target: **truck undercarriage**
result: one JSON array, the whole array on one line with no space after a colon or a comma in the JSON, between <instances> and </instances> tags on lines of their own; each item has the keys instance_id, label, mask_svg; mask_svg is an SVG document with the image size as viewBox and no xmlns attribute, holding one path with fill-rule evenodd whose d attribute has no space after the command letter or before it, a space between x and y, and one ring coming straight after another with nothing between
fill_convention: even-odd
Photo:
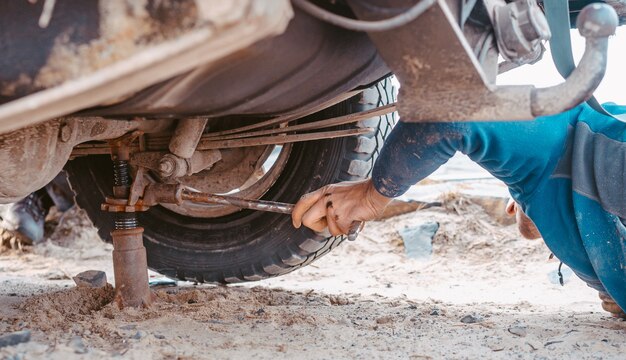
<instances>
[{"instance_id":1,"label":"truck undercarriage","mask_svg":"<svg viewBox=\"0 0 626 360\"><path fill-rule=\"evenodd\" d=\"M384 139L399 116L405 121L529 120L537 116L558 113L589 99L602 79L606 67L608 38L626 17L626 6L621 0L604 4L570 1L570 13L587 45L582 60L562 84L548 88L494 85L499 72L539 60L552 31L540 1L375 0L326 2L241 0L225 2L204 0L166 1L23 1L0 4L0 143L0 160L6 169L0 176L0 197L3 202L13 202L42 187L65 168L79 204L88 213L102 237L139 254L127 262L139 261L166 275L188 280L226 283L253 280L284 274L307 264L334 248L343 240L292 227L288 217L219 204L201 204L178 197L182 188L205 193L294 203L301 195L331 182L367 178ZM389 74L395 74L401 86L398 101ZM141 260L142 241L148 257Z\"/></svg>"}]
</instances>

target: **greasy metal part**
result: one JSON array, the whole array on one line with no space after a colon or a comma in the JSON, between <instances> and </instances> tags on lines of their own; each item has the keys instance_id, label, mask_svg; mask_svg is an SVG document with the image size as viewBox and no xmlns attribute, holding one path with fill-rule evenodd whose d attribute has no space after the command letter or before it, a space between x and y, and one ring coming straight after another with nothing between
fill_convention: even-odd
<instances>
[{"instance_id":1,"label":"greasy metal part","mask_svg":"<svg viewBox=\"0 0 626 360\"><path fill-rule=\"evenodd\" d=\"M112 197L105 197L105 202L101 206L101 210L104 211L114 213L132 213L146 211L150 208L144 204L142 200L138 200L133 204L129 206L129 200ZM125 219L123 222L126 223Z\"/></svg>"},{"instance_id":2,"label":"greasy metal part","mask_svg":"<svg viewBox=\"0 0 626 360\"><path fill-rule=\"evenodd\" d=\"M260 145L280 145L292 142L303 141L311 141L325 139L327 135L335 137L352 136L353 132L325 132L287 135L289 132L311 130L357 122L396 111L396 102L378 108L333 118L321 120L309 123L258 131L250 131L266 127L274 126L292 121L304 115L300 114L281 117L234 129L212 133L203 134L196 148L198 151L218 149L223 140L231 140L241 138L254 138L243 142L231 141L226 142L224 148L246 147ZM73 157L78 156L104 154L109 154L109 148L107 144L88 143L77 145L72 153ZM146 136L144 150L155 151L167 150L169 144L169 134L157 135ZM133 152L142 151L137 147L130 146ZM160 169L148 166L143 161L143 165L155 170ZM274 136L260 136L265 134Z\"/></svg>"},{"instance_id":3,"label":"greasy metal part","mask_svg":"<svg viewBox=\"0 0 626 360\"><path fill-rule=\"evenodd\" d=\"M352 136L370 133L375 130L371 128L361 128L359 129L352 129L329 131L324 131L301 134L296 134L288 135L282 134L271 136L226 140L201 140L197 147L200 150L221 149L267 145L285 144L306 141L310 141Z\"/></svg>"},{"instance_id":4,"label":"greasy metal part","mask_svg":"<svg viewBox=\"0 0 626 360\"><path fill-rule=\"evenodd\" d=\"M113 244L113 262L115 282L115 300L120 308L129 307L141 308L150 306L152 302L152 296L148 284L147 259L145 247L143 245L143 228L139 227L129 229L117 229L111 232Z\"/></svg>"},{"instance_id":5,"label":"greasy metal part","mask_svg":"<svg viewBox=\"0 0 626 360\"><path fill-rule=\"evenodd\" d=\"M549 88L537 89L533 92L532 105L532 112L534 116L553 114L565 111L589 99L593 94L593 89L597 88L604 76L607 62L608 37L597 38L586 37L586 48L579 64L570 75L565 82Z\"/></svg>"},{"instance_id":6,"label":"greasy metal part","mask_svg":"<svg viewBox=\"0 0 626 360\"><path fill-rule=\"evenodd\" d=\"M284 134L290 132L312 130L325 128L353 123L366 119L391 113L396 111L396 103L392 103L383 106L368 110L350 114L329 119L279 128L249 132L245 132L236 134L219 136L216 140L225 140L256 137L270 135Z\"/></svg>"},{"instance_id":7,"label":"greasy metal part","mask_svg":"<svg viewBox=\"0 0 626 360\"><path fill-rule=\"evenodd\" d=\"M254 200L246 199L225 195L220 195L204 193L193 191L179 184L156 184L147 186L143 202L147 204L168 203L180 204L184 201L189 201L197 203L218 204L233 206L242 209L246 209L285 214L292 214L295 205L286 203L263 200ZM365 224L361 221L356 221L352 223L348 232L348 240L354 241Z\"/></svg>"},{"instance_id":8,"label":"greasy metal part","mask_svg":"<svg viewBox=\"0 0 626 360\"><path fill-rule=\"evenodd\" d=\"M588 89L595 89L601 82L606 69L608 46L608 37L614 34L618 23L618 18L613 8L605 4L595 3L585 7L579 14L577 20L577 27L580 33L586 40L585 52L578 65L572 72L564 83L549 88L537 89L533 95L533 115L550 114L564 111L590 98L592 94Z\"/></svg>"},{"instance_id":9,"label":"greasy metal part","mask_svg":"<svg viewBox=\"0 0 626 360\"><path fill-rule=\"evenodd\" d=\"M196 151L190 158L184 159L169 153L162 151L139 151L132 153L130 160L130 164L134 166L143 167L147 168L156 172L163 178L174 178L192 175L204 170L208 169L222 158L220 150L208 150L206 151Z\"/></svg>"},{"instance_id":10,"label":"greasy metal part","mask_svg":"<svg viewBox=\"0 0 626 360\"><path fill-rule=\"evenodd\" d=\"M181 183L204 192L219 193L226 193L241 188L243 185L254 173L261 165L260 160L267 149L262 146L260 147L249 147L221 150L222 159L213 165L211 168L192 175L182 177L164 182L172 182Z\"/></svg>"},{"instance_id":11,"label":"greasy metal part","mask_svg":"<svg viewBox=\"0 0 626 360\"><path fill-rule=\"evenodd\" d=\"M148 284L147 263L146 251L143 245L143 228L139 227L136 213L137 206L144 206L136 203L131 206L131 185L130 170L128 162L130 157L128 147L142 132L135 131L110 142L111 146L111 156L113 163L114 186L113 191L116 199L107 198L107 202L102 206L103 210L110 211L116 208L110 205L122 206L123 211L114 212L115 218L114 229L111 233L113 243L113 260L116 292L115 297L117 303L120 308L127 307L148 307L151 302L151 295ZM132 189L137 190L142 188L143 179L139 179L138 184L133 184ZM139 175L143 177L144 171L138 171ZM132 194L133 199L139 196Z\"/></svg>"},{"instance_id":12,"label":"greasy metal part","mask_svg":"<svg viewBox=\"0 0 626 360\"><path fill-rule=\"evenodd\" d=\"M175 184L153 183L146 187L143 198L143 203L147 204L150 206L154 206L158 204L170 204L179 205L183 202L182 193L185 188L182 184Z\"/></svg>"},{"instance_id":13,"label":"greasy metal part","mask_svg":"<svg viewBox=\"0 0 626 360\"><path fill-rule=\"evenodd\" d=\"M139 166L136 171L134 179L130 189L128 198L127 205L131 206L135 206L141 197L144 193L145 189L149 184L146 177L146 168Z\"/></svg>"},{"instance_id":14,"label":"greasy metal part","mask_svg":"<svg viewBox=\"0 0 626 360\"><path fill-rule=\"evenodd\" d=\"M128 198L130 190L130 186L131 182L129 162L130 158L130 149L129 147L143 132L136 130L117 138L109 141L111 152L111 156L113 167L113 180L114 178L113 194L115 198Z\"/></svg>"},{"instance_id":15,"label":"greasy metal part","mask_svg":"<svg viewBox=\"0 0 626 360\"><path fill-rule=\"evenodd\" d=\"M260 148L249 148L227 149L223 150L224 158L208 171L204 171L193 176L177 179L180 183L200 191L210 193L227 193L235 191L233 195L242 198L257 199L263 196L274 184L283 172L291 153L292 145L287 144L280 147L280 151L270 167L265 172L265 163L270 154L275 150L275 146L269 146L264 149ZM163 207L185 216L207 218L229 215L241 209L231 206L199 204L191 202L184 202L179 205L162 204ZM242 157L236 154L241 153L245 150Z\"/></svg>"},{"instance_id":16,"label":"greasy metal part","mask_svg":"<svg viewBox=\"0 0 626 360\"><path fill-rule=\"evenodd\" d=\"M506 61L521 62L529 56L538 51L541 47L542 42L549 40L551 35L546 18L537 4L536 0L517 0L501 6L495 6L493 15L495 22L494 27L499 51Z\"/></svg>"},{"instance_id":17,"label":"greasy metal part","mask_svg":"<svg viewBox=\"0 0 626 360\"><path fill-rule=\"evenodd\" d=\"M338 103L348 99L362 92L361 90L347 92L329 101L324 102L312 108L309 108L286 115L276 117L271 119L245 126L233 129L209 133L208 133L203 136L214 137L243 132L281 124L296 120L330 107Z\"/></svg>"},{"instance_id":18,"label":"greasy metal part","mask_svg":"<svg viewBox=\"0 0 626 360\"><path fill-rule=\"evenodd\" d=\"M193 19L198 24L187 30L184 25L169 38L146 47L146 39L160 39L160 36L143 37L139 36L133 44L136 51L117 58L110 55L111 49L116 47L95 44L93 48L98 58L108 56L108 59L120 59L100 68L92 69L89 61L84 62L87 66L69 74L74 75L78 72L82 76L74 77L63 75L57 85L4 104L0 106L0 132L6 132L32 125L85 108L119 100L151 85L194 69L199 66L215 62L260 40L283 32L292 16L292 10L288 0L265 1L261 0L226 1L222 6L209 6L203 1L195 1L197 18ZM123 11L113 16L129 16L132 21L133 12ZM171 20L183 22L188 19L180 18ZM80 58L79 54L65 58ZM129 27L129 33L133 33L134 27ZM106 0L105 4L114 3ZM66 65L60 62L61 67Z\"/></svg>"},{"instance_id":19,"label":"greasy metal part","mask_svg":"<svg viewBox=\"0 0 626 360\"><path fill-rule=\"evenodd\" d=\"M148 121L138 120L126 121L120 120L112 121L96 117L85 117L81 118L63 118L50 121L34 126L25 128L9 133L0 135L0 160L4 165L3 170L0 174L0 202L14 202L43 187L48 183L60 172L72 153L74 147L83 142L96 140L101 141L122 136L127 133L146 128L152 128L157 131L166 127L171 121ZM105 149L103 153L110 154L110 148L109 144L104 144Z\"/></svg>"},{"instance_id":20,"label":"greasy metal part","mask_svg":"<svg viewBox=\"0 0 626 360\"><path fill-rule=\"evenodd\" d=\"M169 142L169 149L171 153L181 158L186 159L191 158L199 141L202 136L208 120L207 118L188 118L179 120L176 128Z\"/></svg>"},{"instance_id":21,"label":"greasy metal part","mask_svg":"<svg viewBox=\"0 0 626 360\"><path fill-rule=\"evenodd\" d=\"M366 134L372 132L373 128L361 128L359 129L352 129L329 131L314 132L301 134L293 134L287 135L283 133L277 135L225 140L214 139L202 139L199 143L197 149L199 151L239 148L272 145L280 145L299 142L329 139ZM79 156L100 154L104 154L108 153L109 147L105 144L84 144L76 147L71 156ZM150 150L156 150L160 147L151 147Z\"/></svg>"},{"instance_id":22,"label":"greasy metal part","mask_svg":"<svg viewBox=\"0 0 626 360\"><path fill-rule=\"evenodd\" d=\"M113 167L113 180L114 178L113 194L116 199L128 199L130 196L131 185L130 168L128 163L130 156L128 145L134 141L139 136L139 132L133 132L111 142L111 156ZM138 224L135 211L125 212L115 212L115 230L136 228Z\"/></svg>"},{"instance_id":23,"label":"greasy metal part","mask_svg":"<svg viewBox=\"0 0 626 360\"><path fill-rule=\"evenodd\" d=\"M581 71L553 89L536 89L532 86L497 86L489 81L457 24L455 13L445 0L438 0L437 4L409 25L397 29L392 32L370 34L382 55L401 83L398 107L399 116L406 122L433 121L472 121L525 120L566 110L590 97L605 72L606 49L599 37L587 42L586 55L579 65ZM588 30L580 33L587 38L599 35L604 38L615 31L614 23L604 21L615 16L614 11L606 5L593 4L589 6L589 16L583 17L581 27ZM360 7L358 1L350 1L351 5L359 17L368 18L377 15L368 12L368 7ZM549 99L557 104L548 106L541 97L553 93L561 94Z\"/></svg>"},{"instance_id":24,"label":"greasy metal part","mask_svg":"<svg viewBox=\"0 0 626 360\"><path fill-rule=\"evenodd\" d=\"M516 61L510 61L508 60L498 63L498 75L514 69L519 67L523 65L531 65L536 63L542 59L546 49L542 43L541 46L534 52L523 58L519 59Z\"/></svg>"},{"instance_id":25,"label":"greasy metal part","mask_svg":"<svg viewBox=\"0 0 626 360\"><path fill-rule=\"evenodd\" d=\"M181 199L184 200L200 203L215 204L229 205L244 209L248 209L286 214L291 214L295 205L284 203L260 200L249 200L223 195L218 195L194 192L184 189L181 194Z\"/></svg>"}]
</instances>

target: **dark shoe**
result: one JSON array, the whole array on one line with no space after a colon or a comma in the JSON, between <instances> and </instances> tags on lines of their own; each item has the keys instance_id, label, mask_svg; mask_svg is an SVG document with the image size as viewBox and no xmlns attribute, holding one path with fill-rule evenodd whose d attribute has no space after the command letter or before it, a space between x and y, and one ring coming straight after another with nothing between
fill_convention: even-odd
<instances>
[{"instance_id":1,"label":"dark shoe","mask_svg":"<svg viewBox=\"0 0 626 360\"><path fill-rule=\"evenodd\" d=\"M41 198L35 192L27 197L15 203L2 205L0 212L0 216L2 220L0 223L0 227L10 232L17 233L34 244L42 241L44 236L44 223L48 210L43 206Z\"/></svg>"}]
</instances>

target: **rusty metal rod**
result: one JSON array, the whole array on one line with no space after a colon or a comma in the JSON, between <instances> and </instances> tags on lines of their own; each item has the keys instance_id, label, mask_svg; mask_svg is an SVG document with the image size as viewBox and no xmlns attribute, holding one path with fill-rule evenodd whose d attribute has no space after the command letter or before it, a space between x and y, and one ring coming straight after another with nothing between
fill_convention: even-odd
<instances>
[{"instance_id":1,"label":"rusty metal rod","mask_svg":"<svg viewBox=\"0 0 626 360\"><path fill-rule=\"evenodd\" d=\"M392 103L387 105L364 111L337 117L323 120L289 126L282 128L276 128L251 132L245 132L237 134L220 136L214 140L218 141L260 136L280 134L290 132L321 129L352 123L362 120L380 116L396 111L396 104Z\"/></svg>"},{"instance_id":2,"label":"rusty metal rod","mask_svg":"<svg viewBox=\"0 0 626 360\"><path fill-rule=\"evenodd\" d=\"M190 191L191 190L183 189L181 195L181 199L198 203L217 204L234 206L239 208L286 214L291 214L295 206L293 204L278 202L263 200L253 200L243 199L231 196L210 194ZM354 221L351 225L347 235L349 241L355 241L363 227L364 222L360 221Z\"/></svg>"},{"instance_id":3,"label":"rusty metal rod","mask_svg":"<svg viewBox=\"0 0 626 360\"><path fill-rule=\"evenodd\" d=\"M364 134L372 132L373 128L361 128L359 129L353 129L307 133L303 134L293 134L287 135L283 134L242 139L220 140L219 138L213 139L204 139L198 144L197 151L227 148L233 148L266 145L280 145L289 143L320 140L351 136ZM110 154L110 146L105 143L96 144L90 143L75 146L71 154L72 157L91 155ZM167 142L149 141L147 143L148 150L154 151L167 149ZM130 147L132 152L136 152L140 151L139 147L135 146Z\"/></svg>"},{"instance_id":4,"label":"rusty metal rod","mask_svg":"<svg viewBox=\"0 0 626 360\"><path fill-rule=\"evenodd\" d=\"M245 209L249 209L270 212L286 214L291 214L295 205L292 204L262 200L248 200L226 195L217 195L204 193L194 192L187 190L182 190L182 200L186 200L199 203L229 205Z\"/></svg>"},{"instance_id":5,"label":"rusty metal rod","mask_svg":"<svg viewBox=\"0 0 626 360\"><path fill-rule=\"evenodd\" d=\"M282 144L306 141L328 139L366 134L374 132L374 128L359 128L353 129L317 132L301 134L285 135L284 134L254 138L249 138L225 140L201 140L196 150L205 150L220 149L267 145Z\"/></svg>"},{"instance_id":6,"label":"rusty metal rod","mask_svg":"<svg viewBox=\"0 0 626 360\"><path fill-rule=\"evenodd\" d=\"M205 136L211 137L215 137L248 131L289 122L296 120L325 109L340 102L348 99L362 92L362 89L345 93L329 101L324 102L314 107L305 109L304 111L299 111L287 115L283 115L263 121L242 127L205 134Z\"/></svg>"}]
</instances>

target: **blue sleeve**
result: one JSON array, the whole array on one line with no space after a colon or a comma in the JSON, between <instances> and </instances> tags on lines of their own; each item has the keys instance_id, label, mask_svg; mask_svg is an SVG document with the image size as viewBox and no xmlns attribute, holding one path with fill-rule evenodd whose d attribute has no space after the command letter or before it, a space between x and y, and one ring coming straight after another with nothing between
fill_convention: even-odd
<instances>
[{"instance_id":1,"label":"blue sleeve","mask_svg":"<svg viewBox=\"0 0 626 360\"><path fill-rule=\"evenodd\" d=\"M407 191L409 187L426 177L437 169L459 150L463 131L462 127L455 123L411 123L399 122L394 128L386 140L372 172L372 180L376 189L383 195L387 197L398 197Z\"/></svg>"},{"instance_id":2,"label":"blue sleeve","mask_svg":"<svg viewBox=\"0 0 626 360\"><path fill-rule=\"evenodd\" d=\"M507 184L514 198L520 203L532 196L542 182L548 179L564 149L569 127L576 119L580 109L576 108L565 113L539 118L533 121L494 122L420 123L408 123L400 122L394 129L385 143L373 170L372 179L377 190L386 197L398 197L416 183L429 175L446 162L458 151L465 154L496 177Z\"/></svg>"}]
</instances>

